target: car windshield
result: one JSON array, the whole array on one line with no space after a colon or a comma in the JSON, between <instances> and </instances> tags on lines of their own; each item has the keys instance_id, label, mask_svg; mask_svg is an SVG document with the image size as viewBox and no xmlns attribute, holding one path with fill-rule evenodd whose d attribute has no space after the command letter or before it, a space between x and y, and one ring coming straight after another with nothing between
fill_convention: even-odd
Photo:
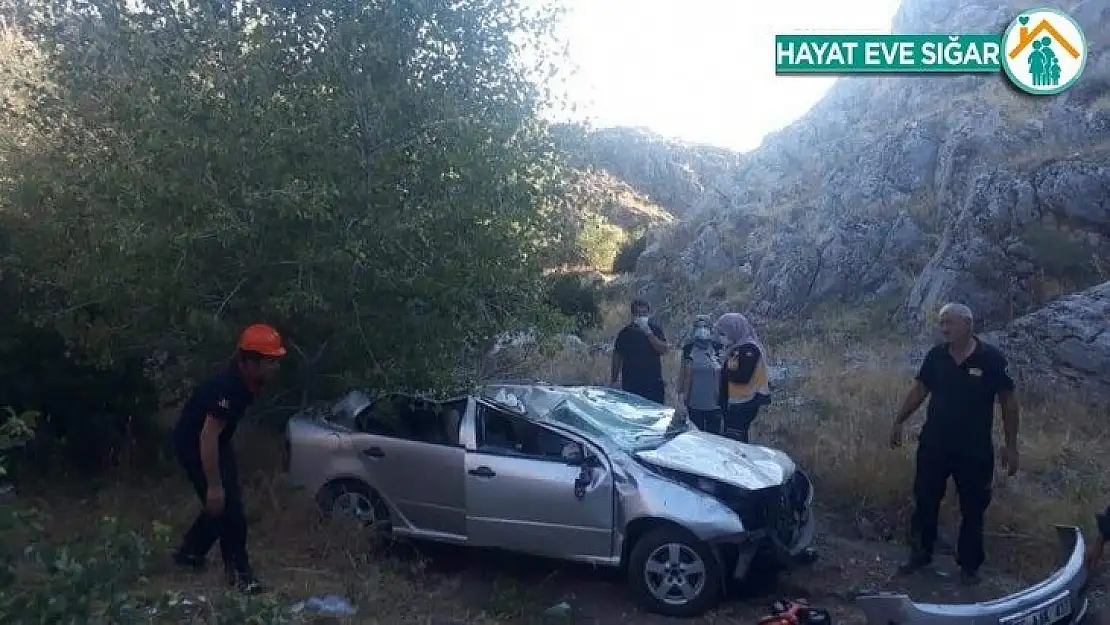
<instances>
[{"instance_id":1,"label":"car windshield","mask_svg":"<svg viewBox=\"0 0 1110 625\"><path fill-rule=\"evenodd\" d=\"M642 399L638 396L621 391L605 389L590 389L583 392L582 399L572 396L562 401L548 414L547 418L594 435L607 438L623 450L630 452L654 449L688 428L685 421L674 421L674 409Z\"/></svg>"}]
</instances>

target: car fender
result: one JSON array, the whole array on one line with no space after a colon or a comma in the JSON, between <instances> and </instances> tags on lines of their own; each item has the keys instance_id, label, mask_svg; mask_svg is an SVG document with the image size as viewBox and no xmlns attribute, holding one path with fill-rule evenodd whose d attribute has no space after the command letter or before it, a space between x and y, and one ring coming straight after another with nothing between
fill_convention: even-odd
<instances>
[{"instance_id":1,"label":"car fender","mask_svg":"<svg viewBox=\"0 0 1110 625\"><path fill-rule=\"evenodd\" d=\"M622 537L627 533L623 530L638 520L647 519L657 519L675 524L685 529L701 541L712 542L722 538L744 534L746 530L739 516L712 495L654 475L646 471L622 471L622 479L616 481L618 516Z\"/></svg>"}]
</instances>

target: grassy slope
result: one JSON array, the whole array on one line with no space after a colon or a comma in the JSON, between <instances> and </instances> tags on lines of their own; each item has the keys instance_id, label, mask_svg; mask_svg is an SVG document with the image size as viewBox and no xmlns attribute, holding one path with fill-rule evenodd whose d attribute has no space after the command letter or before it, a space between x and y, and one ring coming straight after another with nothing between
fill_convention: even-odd
<instances>
[{"instance_id":1,"label":"grassy slope","mask_svg":"<svg viewBox=\"0 0 1110 625\"><path fill-rule=\"evenodd\" d=\"M362 611L351 623L662 623L670 621L641 613L627 601L619 575L527 558L400 543L388 546L370 544L358 530L340 525L321 526L305 495L284 489L277 478L280 438L270 433L248 428L238 436L249 486L253 552L259 569L289 602L315 594L338 592L356 601ZM819 489L824 559L813 568L786 576L776 592L809 596L838 612L845 623L860 622L845 598L854 590L879 587L908 589L890 577L901 552L898 542L908 511L913 449L892 451L885 444L890 419L909 381L909 371L896 364L906 360L906 347L896 342L867 348L831 335L804 342L772 342L774 359L807 372L777 392L776 402L758 419L755 437L787 450L812 474ZM976 599L1007 592L1043 576L1057 559L1050 522L1089 524L1093 512L1101 507L1110 471L1110 444L1102 433L1101 411L1059 397L1053 406L1026 406L1021 439L1023 470L1016 478L1000 479L989 515L989 565L993 581L975 596L957 596L955 590L926 580L906 581L913 596L943 600ZM157 520L182 530L195 512L195 500L178 475L140 478L128 475L96 494L50 492L37 503L48 513L47 536L73 536L89 530L102 515L117 516L147 532ZM556 357L527 353L517 366L555 381L605 381L608 363L604 354L568 353ZM753 623L770 596L731 602L700 623ZM156 575L152 586L208 595L220 578L214 573L207 576ZM608 341L623 320L624 301L610 303L605 315L607 327L591 338ZM544 618L545 609L562 600L573 606L572 618ZM946 530L954 536L956 517L948 501ZM666 359L668 379L674 379L677 355Z\"/></svg>"}]
</instances>

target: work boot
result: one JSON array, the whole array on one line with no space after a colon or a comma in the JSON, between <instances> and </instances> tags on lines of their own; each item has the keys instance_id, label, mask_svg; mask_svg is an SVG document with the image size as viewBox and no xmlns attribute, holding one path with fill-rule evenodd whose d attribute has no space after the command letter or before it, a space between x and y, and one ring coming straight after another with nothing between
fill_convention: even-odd
<instances>
[{"instance_id":1,"label":"work boot","mask_svg":"<svg viewBox=\"0 0 1110 625\"><path fill-rule=\"evenodd\" d=\"M175 565L190 572L197 573L203 573L206 569L206 557L188 553L182 550L178 550L173 554L172 558Z\"/></svg>"},{"instance_id":2,"label":"work boot","mask_svg":"<svg viewBox=\"0 0 1110 625\"><path fill-rule=\"evenodd\" d=\"M267 590L259 581L249 569L243 570L239 570L229 569L226 573L228 584L244 594L253 595L259 594Z\"/></svg>"},{"instance_id":3,"label":"work boot","mask_svg":"<svg viewBox=\"0 0 1110 625\"><path fill-rule=\"evenodd\" d=\"M908 560L899 567L898 572L899 575L908 575L916 573L932 565L932 558L928 555L917 553L919 554L912 554Z\"/></svg>"}]
</instances>

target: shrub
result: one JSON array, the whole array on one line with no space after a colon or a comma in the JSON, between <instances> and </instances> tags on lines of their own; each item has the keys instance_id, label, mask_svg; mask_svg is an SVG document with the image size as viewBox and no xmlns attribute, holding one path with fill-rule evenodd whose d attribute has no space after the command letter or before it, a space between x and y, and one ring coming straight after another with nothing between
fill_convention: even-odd
<instances>
[{"instance_id":1,"label":"shrub","mask_svg":"<svg viewBox=\"0 0 1110 625\"><path fill-rule=\"evenodd\" d=\"M580 276L572 274L564 274L555 278L548 296L549 304L563 315L572 319L575 327L579 331L587 328L596 327L601 321L600 291L595 287L586 284Z\"/></svg>"},{"instance_id":2,"label":"shrub","mask_svg":"<svg viewBox=\"0 0 1110 625\"><path fill-rule=\"evenodd\" d=\"M626 237L624 230L610 222L604 217L597 215L589 215L583 219L577 242L582 257L590 267L600 269L612 266Z\"/></svg>"},{"instance_id":3,"label":"shrub","mask_svg":"<svg viewBox=\"0 0 1110 625\"><path fill-rule=\"evenodd\" d=\"M84 362L80 350L68 346L56 331L21 322L11 314L0 326L0 397L18 413L33 408L42 412L45 416L29 446L32 453L23 455L18 465L23 467L29 460L36 469L73 468L87 475L118 464L136 450L157 450L155 432L148 418L156 411L158 402L154 388L143 374L141 363L134 360L121 361L113 367L107 368Z\"/></svg>"},{"instance_id":4,"label":"shrub","mask_svg":"<svg viewBox=\"0 0 1110 625\"><path fill-rule=\"evenodd\" d=\"M186 620L220 623L289 623L293 621L287 610L271 598L227 594L199 604L210 609L211 614L198 614L191 603L183 601L179 593L168 592L149 596L140 591L155 559L165 552L169 537L168 526L154 521L150 536L127 527L114 517L104 517L94 535L70 537L58 544L42 540L42 524L36 511L5 502L0 508L0 622L78 623L182 622ZM38 415L34 412L19 413L7 406L0 427L0 454L22 445L31 439ZM5 457L0 455L0 478L5 474Z\"/></svg>"},{"instance_id":5,"label":"shrub","mask_svg":"<svg viewBox=\"0 0 1110 625\"><path fill-rule=\"evenodd\" d=\"M635 271L636 264L641 254L645 251L647 244L647 237L645 233L641 235L627 239L617 252L613 260L612 267L613 273L631 273Z\"/></svg>"}]
</instances>

